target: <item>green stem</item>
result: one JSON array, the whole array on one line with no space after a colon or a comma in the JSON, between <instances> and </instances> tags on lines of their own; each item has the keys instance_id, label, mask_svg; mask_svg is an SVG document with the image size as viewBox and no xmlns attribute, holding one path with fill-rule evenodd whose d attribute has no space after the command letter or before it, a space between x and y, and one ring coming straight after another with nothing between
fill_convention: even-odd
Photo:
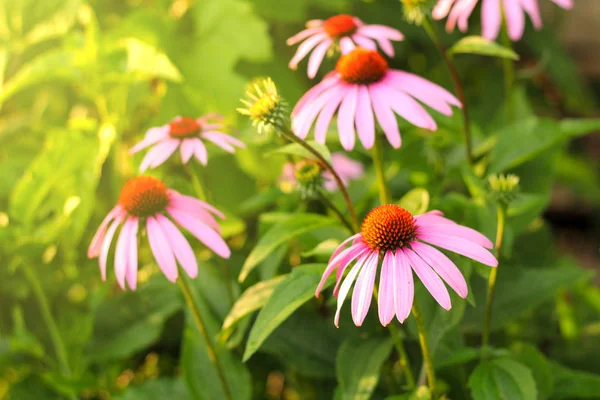
<instances>
[{"instance_id":1,"label":"green stem","mask_svg":"<svg viewBox=\"0 0 600 400\"><path fill-rule=\"evenodd\" d=\"M407 383L410 389L414 389L416 384L415 385L415 380L405 348L403 343L402 336L398 328L392 323L388 325L388 329L392 337L394 344L399 356L399 360L401 368L404 372Z\"/></svg>"},{"instance_id":2,"label":"green stem","mask_svg":"<svg viewBox=\"0 0 600 400\"><path fill-rule=\"evenodd\" d=\"M219 361L216 350L204 323L197 302L185 275L186 274L180 274L178 281L182 290L186 302L192 314L196 327L203 337L205 341L208 355L216 370L221 385L223 390L225 400L231 400L231 393L228 384L226 380L224 371Z\"/></svg>"},{"instance_id":3,"label":"green stem","mask_svg":"<svg viewBox=\"0 0 600 400\"><path fill-rule=\"evenodd\" d=\"M204 190L200 179L197 174L195 170L192 165L186 164L185 163L184 168L185 170L190 177L193 186L199 199L203 201L206 201L206 194Z\"/></svg>"},{"instance_id":4,"label":"green stem","mask_svg":"<svg viewBox=\"0 0 600 400\"><path fill-rule=\"evenodd\" d=\"M488 291L486 301L482 339L482 359L485 359L489 357L489 353L487 350L489 343L489 338L491 326L493 297L494 299L495 288L499 267L498 267L490 269L491 270L488 282ZM498 202L497 209L497 231L495 245L495 256L499 261L504 232L506 215L506 205Z\"/></svg>"},{"instance_id":5,"label":"green stem","mask_svg":"<svg viewBox=\"0 0 600 400\"><path fill-rule=\"evenodd\" d=\"M503 58L503 66L505 89L505 94L506 98L510 103L511 99L511 94L515 79L515 71L514 64L513 60L507 58ZM502 38L502 42L505 47L512 50L512 42L508 34L505 18L503 16Z\"/></svg>"},{"instance_id":6,"label":"green stem","mask_svg":"<svg viewBox=\"0 0 600 400\"><path fill-rule=\"evenodd\" d=\"M41 311L42 318L47 327L61 373L64 377L70 377L72 372L69 363L66 349L56 322L51 312L48 299L38 279L36 272L32 270L26 262L20 262L25 275L30 284ZM70 398L75 399L75 396L71 395Z\"/></svg>"},{"instance_id":7,"label":"green stem","mask_svg":"<svg viewBox=\"0 0 600 400\"><path fill-rule=\"evenodd\" d=\"M333 211L333 212L347 229L351 232L355 232L351 224L333 202L321 191L319 191L319 197L322 203L331 210Z\"/></svg>"},{"instance_id":8,"label":"green stem","mask_svg":"<svg viewBox=\"0 0 600 400\"><path fill-rule=\"evenodd\" d=\"M430 351L426 328L423 316L416 301L414 301L412 309L412 313L416 321L419 334L419 340L423 356L423 360L427 375L428 385L433 397L435 392L435 386L436 380L435 375L435 371L432 360L432 356Z\"/></svg>"},{"instance_id":9,"label":"green stem","mask_svg":"<svg viewBox=\"0 0 600 400\"><path fill-rule=\"evenodd\" d=\"M294 134L289 127L284 125L279 127L279 129L283 136L290 141L298 144L315 156L317 159L323 166L333 177L345 201L352 220L353 232L359 232L359 226L357 216L355 211L349 194L342 180L329 162L315 149L305 141Z\"/></svg>"},{"instance_id":10,"label":"green stem","mask_svg":"<svg viewBox=\"0 0 600 400\"><path fill-rule=\"evenodd\" d=\"M383 148L382 144L381 135L376 135L375 142L372 151L372 157L374 166L376 171L376 175L380 198L381 204L390 204L392 201L392 199L389 187L385 178L384 167L383 152Z\"/></svg>"},{"instance_id":11,"label":"green stem","mask_svg":"<svg viewBox=\"0 0 600 400\"><path fill-rule=\"evenodd\" d=\"M474 159L472 147L471 129L469 117L469 109L464 92L464 86L457 69L451 58L448 54L444 45L441 40L439 35L435 27L428 18L424 18L423 25L426 31L440 52L451 76L457 96L462 105L462 110L464 134L465 148L468 161L472 166L474 163Z\"/></svg>"}]
</instances>

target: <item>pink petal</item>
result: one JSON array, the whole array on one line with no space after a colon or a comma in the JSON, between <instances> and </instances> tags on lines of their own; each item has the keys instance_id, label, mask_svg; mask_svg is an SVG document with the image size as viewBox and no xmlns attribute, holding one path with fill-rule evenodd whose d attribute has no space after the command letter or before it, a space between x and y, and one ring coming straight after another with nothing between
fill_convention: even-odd
<instances>
[{"instance_id":1,"label":"pink petal","mask_svg":"<svg viewBox=\"0 0 600 400\"><path fill-rule=\"evenodd\" d=\"M318 45L314 50L311 55L309 59L308 66L308 77L312 79L315 77L318 70L324 58L326 53L331 45L330 41L325 41Z\"/></svg>"},{"instance_id":2,"label":"pink petal","mask_svg":"<svg viewBox=\"0 0 600 400\"><path fill-rule=\"evenodd\" d=\"M444 284L438 275L434 272L430 266L421 259L418 255L408 248L402 249L412 268L415 272L426 288L434 298L444 309L449 310L451 307L451 302L449 294Z\"/></svg>"},{"instance_id":3,"label":"pink petal","mask_svg":"<svg viewBox=\"0 0 600 400\"><path fill-rule=\"evenodd\" d=\"M376 91L392 110L409 122L414 125L422 128L434 131L437 130L437 125L431 116L419 103L409 96L401 92L384 85L386 83L382 81L382 85L377 86Z\"/></svg>"},{"instance_id":4,"label":"pink petal","mask_svg":"<svg viewBox=\"0 0 600 400\"><path fill-rule=\"evenodd\" d=\"M353 34L351 38L358 46L369 50L375 51L377 50L377 46L375 42L367 37L356 34Z\"/></svg>"},{"instance_id":5,"label":"pink petal","mask_svg":"<svg viewBox=\"0 0 600 400\"><path fill-rule=\"evenodd\" d=\"M341 53L343 54L347 54L356 48L356 47L353 41L348 37L344 37L340 39L340 45Z\"/></svg>"},{"instance_id":6,"label":"pink petal","mask_svg":"<svg viewBox=\"0 0 600 400\"><path fill-rule=\"evenodd\" d=\"M458 25L461 32L466 32L468 28L468 20L477 4L478 0L465 0L465 7L459 16L458 21Z\"/></svg>"},{"instance_id":7,"label":"pink petal","mask_svg":"<svg viewBox=\"0 0 600 400\"><path fill-rule=\"evenodd\" d=\"M164 275L165 275L170 282L175 282L178 276L177 264L171 248L168 243L167 237L154 217L151 216L147 218L147 234L151 249L156 261Z\"/></svg>"},{"instance_id":8,"label":"pink petal","mask_svg":"<svg viewBox=\"0 0 600 400\"><path fill-rule=\"evenodd\" d=\"M190 245L178 228L167 218L160 214L157 214L156 218L169 243L170 248L171 248L178 262L191 278L195 278L198 273L198 267L195 255Z\"/></svg>"},{"instance_id":9,"label":"pink petal","mask_svg":"<svg viewBox=\"0 0 600 400\"><path fill-rule=\"evenodd\" d=\"M208 160L208 155L206 147L202 141L198 139L198 141L193 144L195 144L194 149L194 154L195 156L199 161L202 165L206 165Z\"/></svg>"},{"instance_id":10,"label":"pink petal","mask_svg":"<svg viewBox=\"0 0 600 400\"><path fill-rule=\"evenodd\" d=\"M169 126L167 125L165 126L152 128L147 131L145 136L143 140L135 145L130 149L129 154L134 154L145 148L165 139L169 138Z\"/></svg>"},{"instance_id":11,"label":"pink petal","mask_svg":"<svg viewBox=\"0 0 600 400\"><path fill-rule=\"evenodd\" d=\"M215 253L223 258L230 258L231 252L223 238L214 230L207 225L195 219L190 219L187 214L172 208L167 210L176 222L188 230L201 242Z\"/></svg>"},{"instance_id":12,"label":"pink petal","mask_svg":"<svg viewBox=\"0 0 600 400\"><path fill-rule=\"evenodd\" d=\"M152 149L150 149L144 158L140 166L140 172L143 173L146 169L150 168L154 168L158 166L167 160L173 153L179 145L180 141L176 139L169 139L155 145Z\"/></svg>"},{"instance_id":13,"label":"pink petal","mask_svg":"<svg viewBox=\"0 0 600 400\"><path fill-rule=\"evenodd\" d=\"M540 29L542 25L542 21L540 13L539 6L537 0L520 0L523 8L529 15L535 28Z\"/></svg>"},{"instance_id":14,"label":"pink petal","mask_svg":"<svg viewBox=\"0 0 600 400\"><path fill-rule=\"evenodd\" d=\"M376 85L369 85L369 92L374 111L378 121L392 147L397 148L401 147L401 138L396 119L392 111L385 103L382 99L378 98L376 87Z\"/></svg>"},{"instance_id":15,"label":"pink petal","mask_svg":"<svg viewBox=\"0 0 600 400\"><path fill-rule=\"evenodd\" d=\"M195 148L196 142L201 141L197 138L188 138L183 140L181 146L180 145L180 150L182 161L185 165L187 163L192 156Z\"/></svg>"},{"instance_id":16,"label":"pink petal","mask_svg":"<svg viewBox=\"0 0 600 400\"><path fill-rule=\"evenodd\" d=\"M418 222L418 226L430 225L449 224L456 224L455 222L442 216L444 214L437 214L432 211L427 213L415 216L415 220Z\"/></svg>"},{"instance_id":17,"label":"pink petal","mask_svg":"<svg viewBox=\"0 0 600 400\"><path fill-rule=\"evenodd\" d=\"M337 307L334 319L335 326L339 328L339 320L341 308L350 290L352 284L369 256L369 254L365 254L358 260L344 280L341 286L337 300Z\"/></svg>"},{"instance_id":18,"label":"pink petal","mask_svg":"<svg viewBox=\"0 0 600 400\"><path fill-rule=\"evenodd\" d=\"M373 253L367 260L358 277L356 283L353 293L351 307L353 320L356 326L361 326L368 312L373 296L373 290L377 269L378 259L379 255L377 253Z\"/></svg>"},{"instance_id":19,"label":"pink petal","mask_svg":"<svg viewBox=\"0 0 600 400\"><path fill-rule=\"evenodd\" d=\"M102 222L94 236L88 249L88 258L93 258L99 256L101 250L101 246L109 223L120 214L124 213L123 209L120 205L116 205L113 209L111 209Z\"/></svg>"},{"instance_id":20,"label":"pink petal","mask_svg":"<svg viewBox=\"0 0 600 400\"><path fill-rule=\"evenodd\" d=\"M316 46L322 42L326 41L330 43L332 42L326 33L318 33L306 40L298 47L297 51L289 63L289 67L292 69L296 69L299 62Z\"/></svg>"},{"instance_id":21,"label":"pink petal","mask_svg":"<svg viewBox=\"0 0 600 400\"><path fill-rule=\"evenodd\" d=\"M302 138L306 137L315 119L329 101L337 95L337 90L336 92L333 87L324 92L317 98L300 111L298 114L292 117L292 126L293 130L298 137ZM337 78L337 84L341 86L346 85Z\"/></svg>"},{"instance_id":22,"label":"pink petal","mask_svg":"<svg viewBox=\"0 0 600 400\"><path fill-rule=\"evenodd\" d=\"M454 224L443 223L441 224L435 224L419 225L417 229L418 234L438 236L442 239L445 237L457 237L465 239L475 243L486 248L491 249L493 248L493 244L487 237L475 230L465 226Z\"/></svg>"},{"instance_id":23,"label":"pink petal","mask_svg":"<svg viewBox=\"0 0 600 400\"><path fill-rule=\"evenodd\" d=\"M338 122L338 129L340 141L345 150L350 151L353 149L355 142L355 135L354 124L358 89L358 85L353 85L349 89L340 106L337 122Z\"/></svg>"},{"instance_id":24,"label":"pink petal","mask_svg":"<svg viewBox=\"0 0 600 400\"><path fill-rule=\"evenodd\" d=\"M397 250L394 258L393 259L393 291L395 312L398 320L402 323L407 319L410 314L414 298L414 284L412 272L406 256L401 250Z\"/></svg>"},{"instance_id":25,"label":"pink petal","mask_svg":"<svg viewBox=\"0 0 600 400\"><path fill-rule=\"evenodd\" d=\"M356 113L356 118L355 122L358 135L364 148L368 150L372 148L375 140L375 124L369 92L366 85L359 85L358 90Z\"/></svg>"},{"instance_id":26,"label":"pink petal","mask_svg":"<svg viewBox=\"0 0 600 400\"><path fill-rule=\"evenodd\" d=\"M498 266L498 262L491 253L481 246L462 238L456 237L452 238L448 237L443 237L431 235L419 234L418 239L434 245L457 253L486 265L494 267Z\"/></svg>"},{"instance_id":27,"label":"pink petal","mask_svg":"<svg viewBox=\"0 0 600 400\"><path fill-rule=\"evenodd\" d=\"M378 313L380 322L384 326L388 325L393 319L395 314L394 303L394 277L394 254L390 251L386 252L386 253L382 263L382 269L380 275L378 306Z\"/></svg>"},{"instance_id":28,"label":"pink petal","mask_svg":"<svg viewBox=\"0 0 600 400\"><path fill-rule=\"evenodd\" d=\"M404 39L404 35L399 31L390 27L382 25L365 25L357 28L357 33L377 40L382 38L396 41L400 41Z\"/></svg>"},{"instance_id":29,"label":"pink petal","mask_svg":"<svg viewBox=\"0 0 600 400\"><path fill-rule=\"evenodd\" d=\"M339 264L340 264L336 272L336 284L333 292L334 296L337 296L343 275L346 269L351 263L352 259L357 258L365 254L371 254L374 252L370 248L363 243L359 248L355 249L355 251L347 256L347 260L345 259L341 260Z\"/></svg>"},{"instance_id":30,"label":"pink petal","mask_svg":"<svg viewBox=\"0 0 600 400\"><path fill-rule=\"evenodd\" d=\"M316 122L315 127L315 139L318 143L325 144L327 132L332 119L341 102L348 91L348 87L344 85L341 85L330 90L334 93L331 98L322 109Z\"/></svg>"},{"instance_id":31,"label":"pink petal","mask_svg":"<svg viewBox=\"0 0 600 400\"><path fill-rule=\"evenodd\" d=\"M500 0L482 0L482 17L481 15L482 23L482 36L487 39L492 41L496 39L499 33L501 25L502 13L500 6Z\"/></svg>"},{"instance_id":32,"label":"pink petal","mask_svg":"<svg viewBox=\"0 0 600 400\"><path fill-rule=\"evenodd\" d=\"M332 165L335 171L343 178L349 178L356 179L361 178L364 174L364 168L362 164L348 157L343 153L338 152L331 154Z\"/></svg>"},{"instance_id":33,"label":"pink petal","mask_svg":"<svg viewBox=\"0 0 600 400\"><path fill-rule=\"evenodd\" d=\"M411 243L411 248L453 289L460 297L465 298L468 294L468 287L464 276L454 263L444 254L435 248L420 242L415 241Z\"/></svg>"},{"instance_id":34,"label":"pink petal","mask_svg":"<svg viewBox=\"0 0 600 400\"><path fill-rule=\"evenodd\" d=\"M336 249L332 255L329 260L329 263L339 254L343 251L346 245L350 242L359 237L361 237L361 235L362 234L358 233L344 240Z\"/></svg>"},{"instance_id":35,"label":"pink petal","mask_svg":"<svg viewBox=\"0 0 600 400\"><path fill-rule=\"evenodd\" d=\"M525 26L525 20L524 13L519 3L513 0L503 0L506 21L508 32L509 37L514 41L519 40L522 36L524 32Z\"/></svg>"},{"instance_id":36,"label":"pink petal","mask_svg":"<svg viewBox=\"0 0 600 400\"><path fill-rule=\"evenodd\" d=\"M565 9L570 9L573 7L574 1L572 0L552 0L554 3L561 7Z\"/></svg>"},{"instance_id":37,"label":"pink petal","mask_svg":"<svg viewBox=\"0 0 600 400\"><path fill-rule=\"evenodd\" d=\"M131 239L131 228L134 222L133 222L132 218L128 218L124 223L118 238L116 247L114 265L116 279L121 289L125 290L125 275L128 268L129 257L128 256Z\"/></svg>"},{"instance_id":38,"label":"pink petal","mask_svg":"<svg viewBox=\"0 0 600 400\"><path fill-rule=\"evenodd\" d=\"M338 252L351 238L349 238L340 245L332 257L331 257L327 266L323 273L321 280L315 292L315 296L318 297L326 281L333 271L337 269L336 279L338 284L342 275L342 271L355 259L365 252L365 246L361 244L352 246L342 251Z\"/></svg>"},{"instance_id":39,"label":"pink petal","mask_svg":"<svg viewBox=\"0 0 600 400\"><path fill-rule=\"evenodd\" d=\"M197 208L206 210L214 214L220 218L225 220L225 215L220 211L216 208L209 204L200 200L190 196L184 195L174 190L168 190L169 198L169 205L176 208L193 209Z\"/></svg>"},{"instance_id":40,"label":"pink petal","mask_svg":"<svg viewBox=\"0 0 600 400\"><path fill-rule=\"evenodd\" d=\"M434 8L432 14L433 18L437 20L440 20L446 17L449 13L452 6L455 1L456 0L439 0L435 7Z\"/></svg>"},{"instance_id":41,"label":"pink petal","mask_svg":"<svg viewBox=\"0 0 600 400\"><path fill-rule=\"evenodd\" d=\"M336 72L331 72L319 83L314 86L306 92L296 104L291 114L292 119L304 109L306 105L309 105L318 97L324 92L330 88L339 84L340 80Z\"/></svg>"},{"instance_id":42,"label":"pink petal","mask_svg":"<svg viewBox=\"0 0 600 400\"><path fill-rule=\"evenodd\" d=\"M306 29L287 39L286 42L287 46L293 45L305 39L318 33L323 32L323 28L321 27L314 27L316 28L312 28Z\"/></svg>"},{"instance_id":43,"label":"pink petal","mask_svg":"<svg viewBox=\"0 0 600 400\"><path fill-rule=\"evenodd\" d=\"M123 220L124 216L125 215L121 214L114 220L108 229L105 236L104 236L99 257L99 262L102 281L106 280L106 264L110 246L116 230Z\"/></svg>"},{"instance_id":44,"label":"pink petal","mask_svg":"<svg viewBox=\"0 0 600 400\"><path fill-rule=\"evenodd\" d=\"M130 235L129 252L127 256L128 260L126 274L126 279L131 289L134 290L136 289L137 280L138 260L138 249L137 234L139 225L139 221L138 217L130 217L129 220L133 222L130 228Z\"/></svg>"}]
</instances>

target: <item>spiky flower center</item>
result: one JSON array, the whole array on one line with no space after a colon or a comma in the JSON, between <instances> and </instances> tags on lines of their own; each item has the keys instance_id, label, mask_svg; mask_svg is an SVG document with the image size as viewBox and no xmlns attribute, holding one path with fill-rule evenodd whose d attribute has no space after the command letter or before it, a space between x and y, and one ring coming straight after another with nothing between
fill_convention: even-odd
<instances>
[{"instance_id":1,"label":"spiky flower center","mask_svg":"<svg viewBox=\"0 0 600 400\"><path fill-rule=\"evenodd\" d=\"M314 182L320 180L322 172L321 166L315 161L305 161L297 164L295 171L295 175L297 180L302 184L306 184Z\"/></svg>"},{"instance_id":2,"label":"spiky flower center","mask_svg":"<svg viewBox=\"0 0 600 400\"><path fill-rule=\"evenodd\" d=\"M369 50L362 48L357 48L345 55L341 56L336 65L336 70L345 82L355 84L367 84L376 82L382 79L388 69L388 63L378 52Z\"/></svg>"},{"instance_id":3,"label":"spiky flower center","mask_svg":"<svg viewBox=\"0 0 600 400\"><path fill-rule=\"evenodd\" d=\"M124 186L120 194L118 203L131 215L139 217L146 217L157 213L165 209L169 202L167 186L163 182L156 178L148 176L141 176L130 179Z\"/></svg>"},{"instance_id":4,"label":"spiky flower center","mask_svg":"<svg viewBox=\"0 0 600 400\"><path fill-rule=\"evenodd\" d=\"M416 227L414 218L411 213L401 207L394 204L390 204L380 206L374 209L367 215L362 224L361 229L361 233L365 242L373 249L381 252L390 251L394 251L404 246L414 238Z\"/></svg>"},{"instance_id":5,"label":"spiky flower center","mask_svg":"<svg viewBox=\"0 0 600 400\"><path fill-rule=\"evenodd\" d=\"M181 117L171 122L169 125L170 130L169 131L170 136L178 138L194 136L198 133L201 127L199 123L195 119L187 117Z\"/></svg>"},{"instance_id":6,"label":"spiky flower center","mask_svg":"<svg viewBox=\"0 0 600 400\"><path fill-rule=\"evenodd\" d=\"M340 14L332 17L328 19L324 22L323 26L326 32L330 37L337 38L350 35L355 32L358 27L353 17L349 15L344 14Z\"/></svg>"},{"instance_id":7,"label":"spiky flower center","mask_svg":"<svg viewBox=\"0 0 600 400\"><path fill-rule=\"evenodd\" d=\"M236 109L239 113L249 116L253 123L258 129L260 134L263 130L269 132L273 130L282 123L286 113L286 104L283 98L279 94L274 82L269 78L261 78L253 80L246 91L247 99L240 100L247 107Z\"/></svg>"}]
</instances>

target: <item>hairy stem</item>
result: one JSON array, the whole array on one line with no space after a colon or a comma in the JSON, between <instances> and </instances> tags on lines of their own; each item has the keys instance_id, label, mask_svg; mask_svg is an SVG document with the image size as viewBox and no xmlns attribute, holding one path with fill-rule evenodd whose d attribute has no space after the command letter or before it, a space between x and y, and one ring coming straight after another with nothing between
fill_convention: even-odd
<instances>
[{"instance_id":1,"label":"hairy stem","mask_svg":"<svg viewBox=\"0 0 600 400\"><path fill-rule=\"evenodd\" d=\"M391 193L389 187L385 178L384 170L383 149L381 138L381 135L376 135L375 142L372 151L372 156L373 162L376 172L377 182L379 190L379 194L382 205L386 204L390 204L392 201Z\"/></svg>"},{"instance_id":2,"label":"hairy stem","mask_svg":"<svg viewBox=\"0 0 600 400\"><path fill-rule=\"evenodd\" d=\"M225 400L231 400L231 394L225 375L224 371L219 361L216 350L204 323L194 294L190 287L185 274L180 274L178 281L182 290L185 300L192 314L196 327L203 337L206 344L207 353L217 372L219 382L222 387L225 398Z\"/></svg>"},{"instance_id":3,"label":"hairy stem","mask_svg":"<svg viewBox=\"0 0 600 400\"><path fill-rule=\"evenodd\" d=\"M351 217L354 232L358 232L359 228L358 219L348 192L346 187L341 179L330 163L315 149L305 141L294 134L288 126L280 126L279 129L283 136L290 141L298 144L315 156L322 165L333 177L344 198Z\"/></svg>"},{"instance_id":4,"label":"hairy stem","mask_svg":"<svg viewBox=\"0 0 600 400\"><path fill-rule=\"evenodd\" d=\"M419 340L423 356L423 360L427 376L428 384L433 397L435 392L435 386L436 380L435 375L435 371L432 360L432 355L430 350L424 318L416 301L414 301L412 309L412 313L416 321L419 334Z\"/></svg>"},{"instance_id":5,"label":"hairy stem","mask_svg":"<svg viewBox=\"0 0 600 400\"><path fill-rule=\"evenodd\" d=\"M495 286L497 278L499 266L495 268L492 268L490 274L488 282L488 291L486 301L483 332L482 337L482 358L484 359L490 356L486 350L489 344L489 338L491 326L492 312L492 307L495 290ZM495 245L495 256L499 261L504 232L506 215L506 205L499 203L497 207L497 231Z\"/></svg>"},{"instance_id":6,"label":"hairy stem","mask_svg":"<svg viewBox=\"0 0 600 400\"><path fill-rule=\"evenodd\" d=\"M457 96L462 105L462 110L464 134L464 141L467 158L470 164L473 165L474 161L472 146L471 129L469 117L469 110L464 91L464 86L456 67L451 57L447 54L447 50L442 42L436 28L426 17L423 22L423 25L426 31L440 52L451 76Z\"/></svg>"}]
</instances>

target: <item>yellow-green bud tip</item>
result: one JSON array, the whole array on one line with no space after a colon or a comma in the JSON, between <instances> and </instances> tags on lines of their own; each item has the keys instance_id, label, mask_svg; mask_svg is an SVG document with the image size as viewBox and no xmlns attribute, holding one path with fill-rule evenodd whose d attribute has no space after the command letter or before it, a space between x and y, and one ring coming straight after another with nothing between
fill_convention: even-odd
<instances>
[{"instance_id":1,"label":"yellow-green bud tip","mask_svg":"<svg viewBox=\"0 0 600 400\"><path fill-rule=\"evenodd\" d=\"M283 122L286 112L286 105L284 100L279 94L276 86L271 78L256 78L247 85L246 98L241 100L246 107L236 109L240 114L249 116L253 123L260 133L264 132L270 132Z\"/></svg>"}]
</instances>

